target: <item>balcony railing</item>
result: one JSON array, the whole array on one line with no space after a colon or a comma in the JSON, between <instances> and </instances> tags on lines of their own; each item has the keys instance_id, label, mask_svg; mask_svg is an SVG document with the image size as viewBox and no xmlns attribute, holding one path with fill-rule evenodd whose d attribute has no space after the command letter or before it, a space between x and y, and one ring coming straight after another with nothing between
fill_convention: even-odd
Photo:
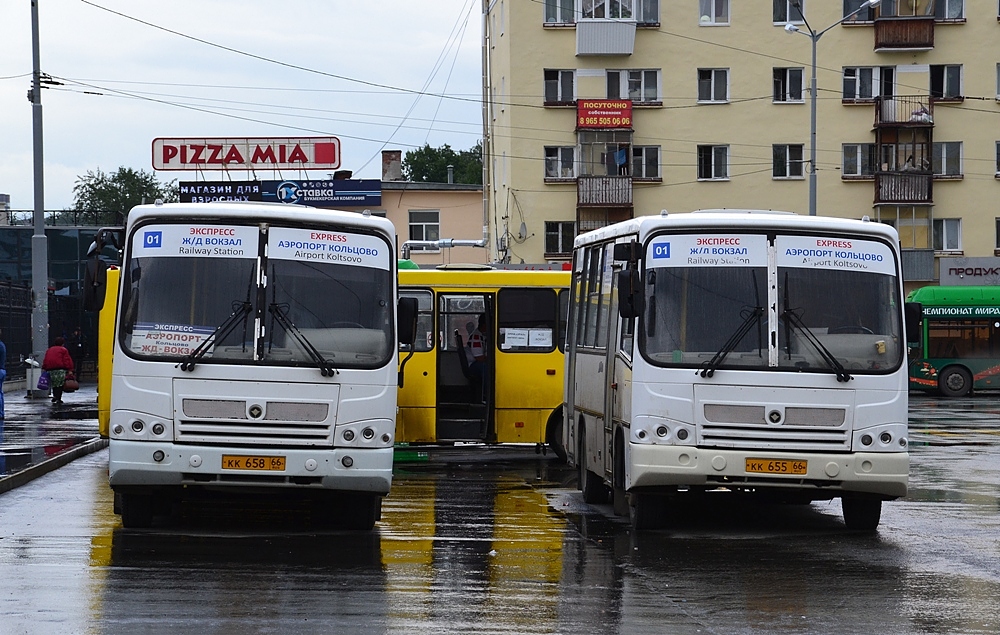
<instances>
[{"instance_id":1,"label":"balcony railing","mask_svg":"<svg viewBox=\"0 0 1000 635\"><path fill-rule=\"evenodd\" d=\"M926 50L934 49L934 16L913 16L909 17L876 18L875 23L875 42L874 51L879 52Z\"/></svg>"},{"instance_id":2,"label":"balcony railing","mask_svg":"<svg viewBox=\"0 0 1000 635\"><path fill-rule=\"evenodd\" d=\"M928 127L933 126L933 104L930 100L929 95L902 95L889 97L880 97L876 99L875 127Z\"/></svg>"},{"instance_id":3,"label":"balcony railing","mask_svg":"<svg viewBox=\"0 0 1000 635\"><path fill-rule=\"evenodd\" d=\"M633 206L632 185L632 176L580 176L577 180L578 200L577 207L629 207Z\"/></svg>"},{"instance_id":4,"label":"balcony railing","mask_svg":"<svg viewBox=\"0 0 1000 635\"><path fill-rule=\"evenodd\" d=\"M906 249L904 248L901 253L901 263L903 279L908 282L929 281L935 281L935 276L934 258L935 254L934 249Z\"/></svg>"},{"instance_id":5,"label":"balcony railing","mask_svg":"<svg viewBox=\"0 0 1000 635\"><path fill-rule=\"evenodd\" d=\"M929 171L877 171L875 175L875 204L895 203L900 204L929 204L933 202L932 196L933 174Z\"/></svg>"}]
</instances>

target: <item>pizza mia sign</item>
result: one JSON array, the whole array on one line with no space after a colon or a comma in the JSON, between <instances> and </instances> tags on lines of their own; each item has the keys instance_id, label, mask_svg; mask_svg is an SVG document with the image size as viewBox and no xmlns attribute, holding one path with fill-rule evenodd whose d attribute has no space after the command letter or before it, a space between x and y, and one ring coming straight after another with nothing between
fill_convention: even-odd
<instances>
[{"instance_id":1,"label":"pizza mia sign","mask_svg":"<svg viewBox=\"0 0 1000 635\"><path fill-rule=\"evenodd\" d=\"M340 140L336 137L305 137L301 138L156 138L152 144L152 165L155 170L230 170L271 169L332 170L339 168L341 163Z\"/></svg>"}]
</instances>

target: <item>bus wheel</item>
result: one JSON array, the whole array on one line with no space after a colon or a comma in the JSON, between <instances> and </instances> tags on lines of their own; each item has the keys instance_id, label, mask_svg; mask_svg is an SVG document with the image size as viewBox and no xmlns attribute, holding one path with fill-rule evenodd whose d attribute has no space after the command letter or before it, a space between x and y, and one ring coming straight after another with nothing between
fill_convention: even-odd
<instances>
[{"instance_id":1,"label":"bus wheel","mask_svg":"<svg viewBox=\"0 0 1000 635\"><path fill-rule=\"evenodd\" d=\"M380 519L382 498L379 494L356 494L347 496L344 502L342 522L345 529L360 531L370 531Z\"/></svg>"},{"instance_id":2,"label":"bus wheel","mask_svg":"<svg viewBox=\"0 0 1000 635\"><path fill-rule=\"evenodd\" d=\"M151 526L154 515L153 499L151 495L131 493L121 493L119 506L123 527L131 529L134 528L147 528Z\"/></svg>"},{"instance_id":3,"label":"bus wheel","mask_svg":"<svg viewBox=\"0 0 1000 635\"><path fill-rule=\"evenodd\" d=\"M665 500L663 496L641 492L633 492L628 494L629 510L629 517L631 525L636 531L659 529L664 525L666 515L665 510Z\"/></svg>"},{"instance_id":4,"label":"bus wheel","mask_svg":"<svg viewBox=\"0 0 1000 635\"><path fill-rule=\"evenodd\" d=\"M581 425L579 432L580 436L579 449L577 460L579 468L579 486L583 494L584 503L592 504L598 504L607 502L607 490L601 478L588 469L586 456L586 442L584 429Z\"/></svg>"},{"instance_id":5,"label":"bus wheel","mask_svg":"<svg viewBox=\"0 0 1000 635\"><path fill-rule=\"evenodd\" d=\"M949 366L942 370L939 375L939 390L944 396L951 397L962 397L967 395L971 391L972 385L972 377L968 370L959 366Z\"/></svg>"},{"instance_id":6,"label":"bus wheel","mask_svg":"<svg viewBox=\"0 0 1000 635\"><path fill-rule=\"evenodd\" d=\"M877 498L845 495L841 499L844 519L847 529L872 532L876 530L880 521L882 501Z\"/></svg>"},{"instance_id":7,"label":"bus wheel","mask_svg":"<svg viewBox=\"0 0 1000 635\"><path fill-rule=\"evenodd\" d=\"M550 417L546 427L546 443L560 461L564 464L567 460L567 454L562 443L563 424L562 415L562 411L558 409L558 416L554 415Z\"/></svg>"}]
</instances>

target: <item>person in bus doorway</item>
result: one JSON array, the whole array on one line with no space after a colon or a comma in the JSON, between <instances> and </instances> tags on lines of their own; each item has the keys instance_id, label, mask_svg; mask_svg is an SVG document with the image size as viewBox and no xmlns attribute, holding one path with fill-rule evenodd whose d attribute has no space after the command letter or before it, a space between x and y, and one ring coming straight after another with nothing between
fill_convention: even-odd
<instances>
[{"instance_id":1,"label":"person in bus doorway","mask_svg":"<svg viewBox=\"0 0 1000 635\"><path fill-rule=\"evenodd\" d=\"M485 372L486 354L487 350L484 332L486 328L487 317L485 313L479 315L477 327L469 334L466 345L466 354L468 362L470 378L481 382Z\"/></svg>"},{"instance_id":2,"label":"person in bus doorway","mask_svg":"<svg viewBox=\"0 0 1000 635\"><path fill-rule=\"evenodd\" d=\"M51 390L53 396L51 401L55 404L61 404L63 389L67 373L74 370L75 366L68 350L64 345L65 341L63 337L56 337L53 344L46 352L43 358L42 370L49 372Z\"/></svg>"}]
</instances>

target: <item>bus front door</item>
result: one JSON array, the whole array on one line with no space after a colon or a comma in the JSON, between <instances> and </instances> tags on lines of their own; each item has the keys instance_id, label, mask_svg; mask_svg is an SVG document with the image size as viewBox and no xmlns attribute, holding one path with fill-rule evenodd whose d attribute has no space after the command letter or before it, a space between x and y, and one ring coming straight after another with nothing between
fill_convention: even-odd
<instances>
[{"instance_id":1,"label":"bus front door","mask_svg":"<svg viewBox=\"0 0 1000 635\"><path fill-rule=\"evenodd\" d=\"M477 293L439 293L437 297L438 353L437 359L436 434L437 441L492 441L492 420L494 351L493 298L491 294Z\"/></svg>"}]
</instances>

